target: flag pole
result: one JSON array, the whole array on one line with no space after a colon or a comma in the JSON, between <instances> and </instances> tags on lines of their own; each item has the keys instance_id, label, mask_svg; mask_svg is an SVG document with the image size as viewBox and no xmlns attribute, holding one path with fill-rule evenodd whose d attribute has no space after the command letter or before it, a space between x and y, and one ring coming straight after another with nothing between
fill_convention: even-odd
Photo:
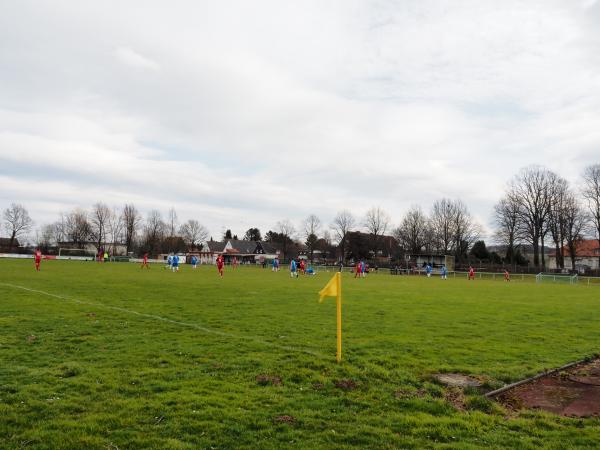
<instances>
[{"instance_id":1,"label":"flag pole","mask_svg":"<svg viewBox=\"0 0 600 450\"><path fill-rule=\"evenodd\" d=\"M341 361L342 355L342 318L341 311L342 305L341 300L341 276L340 272L336 272L337 280L337 297L336 301L337 307L337 351L336 358L338 363L342 362Z\"/></svg>"}]
</instances>

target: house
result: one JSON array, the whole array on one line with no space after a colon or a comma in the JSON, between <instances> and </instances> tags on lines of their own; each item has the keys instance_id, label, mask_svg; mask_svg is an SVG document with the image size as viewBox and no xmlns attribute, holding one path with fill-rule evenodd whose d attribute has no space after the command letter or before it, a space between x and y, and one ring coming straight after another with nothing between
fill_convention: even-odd
<instances>
[{"instance_id":1,"label":"house","mask_svg":"<svg viewBox=\"0 0 600 450\"><path fill-rule=\"evenodd\" d=\"M210 240L211 241L205 241L202 245L202 247L199 253L200 264L215 264L217 256L223 253L225 246L227 242L214 241Z\"/></svg>"},{"instance_id":2,"label":"house","mask_svg":"<svg viewBox=\"0 0 600 450\"><path fill-rule=\"evenodd\" d=\"M222 253L226 264L230 264L233 260L233 258L237 258L238 263L243 264L256 263L257 241L227 240Z\"/></svg>"},{"instance_id":3,"label":"house","mask_svg":"<svg viewBox=\"0 0 600 450\"><path fill-rule=\"evenodd\" d=\"M581 273L591 270L599 270L600 266L599 262L600 256L600 242L596 239L578 240L575 247L575 267L573 268L572 263L571 254L566 244L562 249L562 253L564 256L564 265L565 270L575 270ZM548 254L548 268L552 270L558 269L557 264L556 252L555 251Z\"/></svg>"},{"instance_id":4,"label":"house","mask_svg":"<svg viewBox=\"0 0 600 450\"><path fill-rule=\"evenodd\" d=\"M17 238L15 238L13 242L12 247L10 247L10 238L1 238L0 236L0 252L9 252L14 251L19 248L20 244Z\"/></svg>"},{"instance_id":5,"label":"house","mask_svg":"<svg viewBox=\"0 0 600 450\"><path fill-rule=\"evenodd\" d=\"M273 244L260 241L255 241L235 240L232 239L221 242L217 241L207 241L203 243L202 248L198 253L201 264L215 264L217 256L223 255L226 264L230 264L235 256L240 264L255 264L264 261L272 260L277 257L281 259L280 252Z\"/></svg>"}]
</instances>

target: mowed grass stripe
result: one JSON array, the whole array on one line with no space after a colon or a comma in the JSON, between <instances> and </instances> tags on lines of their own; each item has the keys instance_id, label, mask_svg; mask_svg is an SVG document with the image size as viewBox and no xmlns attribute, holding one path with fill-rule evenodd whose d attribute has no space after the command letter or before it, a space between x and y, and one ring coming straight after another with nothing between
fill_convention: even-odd
<instances>
[{"instance_id":1,"label":"mowed grass stripe","mask_svg":"<svg viewBox=\"0 0 600 450\"><path fill-rule=\"evenodd\" d=\"M195 329L205 333L217 335L222 337L251 342L289 352L300 352L324 359L329 357L312 350L278 344L259 339L253 336L240 335L215 329L208 328L198 324L185 322L153 314L144 313L120 307L107 305L101 303L71 298L60 295L8 283L0 283L0 285L36 294L41 296L45 296L73 303L119 312L124 314L131 315L162 322L178 326Z\"/></svg>"}]
</instances>

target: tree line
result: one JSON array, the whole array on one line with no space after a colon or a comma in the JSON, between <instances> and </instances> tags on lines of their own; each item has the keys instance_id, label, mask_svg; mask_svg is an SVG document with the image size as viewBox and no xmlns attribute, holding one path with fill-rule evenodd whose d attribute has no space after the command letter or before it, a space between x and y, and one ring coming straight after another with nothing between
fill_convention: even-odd
<instances>
[{"instance_id":1,"label":"tree line","mask_svg":"<svg viewBox=\"0 0 600 450\"><path fill-rule=\"evenodd\" d=\"M554 172L540 166L532 166L524 168L510 180L503 196L493 209L496 228L496 239L507 247L507 257L511 263L515 263L516 249L523 244L531 245L533 252L533 266L546 268L545 248L552 247L556 253L557 268L565 268L565 246L571 259L571 267L575 268L575 259L577 255L577 244L587 235L596 237L600 241L600 164L593 164L584 169L579 189L575 189L569 182Z\"/></svg>"},{"instance_id":2,"label":"tree line","mask_svg":"<svg viewBox=\"0 0 600 450\"><path fill-rule=\"evenodd\" d=\"M330 258L357 259L388 258L398 260L405 254L434 253L454 255L458 263L467 260L470 251L486 255L485 244L481 242L482 228L474 219L465 203L459 199L442 198L435 201L429 211L425 212L420 205L414 205L405 213L399 224L393 226L390 215L380 207L372 207L361 217L355 217L349 210L338 211L330 224L324 225L317 215L311 214L296 227L289 219L281 220L263 236L258 227L249 228L241 239L256 241L264 240L276 244L286 255L303 250L312 261L316 250ZM495 240L507 247L502 261L511 264L519 263L519 247L526 244L533 249L533 265L544 268L546 264L544 248L553 247L557 255L557 265L564 268L564 247L568 248L574 266L577 242L587 234L600 238L600 163L585 168L580 189L573 188L564 178L541 166L525 167L509 181L502 197L493 210ZM66 242L82 249L85 243L93 242L96 248L114 252L116 243L124 245L127 252L156 254L200 249L210 232L197 220L191 219L180 224L175 209L171 208L164 218L159 210L151 210L144 218L132 203L115 209L99 201L88 210L78 208L60 215L56 222L42 226L36 233L35 244L44 249ZM3 212L4 225L12 246L14 241L31 230L33 222L24 206L13 204ZM228 229L221 238L234 239L239 238Z\"/></svg>"}]
</instances>

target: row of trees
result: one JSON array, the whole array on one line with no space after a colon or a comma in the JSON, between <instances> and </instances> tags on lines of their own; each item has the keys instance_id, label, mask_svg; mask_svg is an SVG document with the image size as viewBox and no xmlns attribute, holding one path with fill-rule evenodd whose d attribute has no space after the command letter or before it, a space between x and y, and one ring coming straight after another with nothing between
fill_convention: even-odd
<instances>
[{"instance_id":1,"label":"row of trees","mask_svg":"<svg viewBox=\"0 0 600 450\"><path fill-rule=\"evenodd\" d=\"M97 250L103 249L115 253L116 246L124 245L127 252L149 252L155 254L163 252L180 251L197 247L208 238L208 230L196 220L189 220L180 225L175 210L171 208L165 220L159 211L151 210L144 219L133 204L127 204L120 208L112 208L100 202L93 205L90 210L77 208L67 213L62 213L56 222L42 226L36 234L36 245L44 249L65 244L68 244L81 249L89 242L93 242ZM22 211L18 217L29 217L23 205L12 205L5 212L5 217L16 217L15 211ZM16 221L10 221L13 236L15 237L28 231L33 224L30 218L27 226L16 227L11 225ZM9 220L5 220L8 228Z\"/></svg>"},{"instance_id":2,"label":"row of trees","mask_svg":"<svg viewBox=\"0 0 600 450\"><path fill-rule=\"evenodd\" d=\"M245 240L263 240L277 244L286 255L298 249L302 243L311 261L317 249L330 257L341 256L355 258L367 258L375 256L397 257L404 251L416 253L423 251L454 252L460 259L479 235L479 227L473 221L465 205L459 200L443 199L435 203L429 217L417 206L411 208L398 227L391 229L391 220L389 214L379 207L370 208L361 219L357 219L349 210L338 211L329 227L324 225L318 216L311 214L296 227L287 219L279 222L263 236L258 228L249 228L243 236ZM98 201L90 210L77 208L67 213L62 213L56 222L42 226L36 234L36 244L45 249L67 243L77 248L83 248L86 243L93 242L97 249L105 249L114 252L117 244L124 244L127 252L148 252L152 254L198 248L209 236L208 230L196 220L190 220L180 225L175 210L171 209L164 219L158 210L151 210L144 219L134 205L128 203L118 210ZM33 224L23 205L13 205L5 211L5 220L13 238L28 231ZM223 235L223 239L238 239L228 230ZM393 236L394 240L385 234L389 231Z\"/></svg>"},{"instance_id":3,"label":"row of trees","mask_svg":"<svg viewBox=\"0 0 600 450\"><path fill-rule=\"evenodd\" d=\"M447 254L454 254L460 260L466 257L468 250L481 234L481 227L474 221L465 204L459 200L442 199L435 202L429 217L417 205L411 208L397 227L392 227L390 215L380 207L371 207L362 218L356 218L349 210L340 210L329 225L325 227L319 217L311 214L296 227L290 220L278 221L274 230L269 230L264 236L265 241L277 243L286 255L295 244L302 243L311 261L318 250L330 257L337 256L356 259L379 257L398 259L403 253L440 252ZM261 234L259 228L250 228L244 235L245 240L260 240ZM237 237L227 230L223 237L229 239Z\"/></svg>"},{"instance_id":4,"label":"row of trees","mask_svg":"<svg viewBox=\"0 0 600 450\"><path fill-rule=\"evenodd\" d=\"M578 242L587 234L600 238L600 163L586 167L582 177L581 188L577 190L570 186L568 181L544 167L532 166L524 168L510 181L502 198L495 206L496 239L507 246L507 257L513 264L516 254L516 249L523 243L531 245L533 252L533 264L544 269L546 265L544 248L551 245L556 251L557 267L565 268L564 247L568 248L572 265L574 269Z\"/></svg>"},{"instance_id":5,"label":"row of trees","mask_svg":"<svg viewBox=\"0 0 600 450\"><path fill-rule=\"evenodd\" d=\"M286 256L302 244L311 260L318 249L332 257L367 258L377 256L398 258L404 253L434 253L453 254L459 262L463 261L472 247L481 238L482 230L462 201L443 198L434 202L428 213L419 206L412 206L396 227L392 226L389 214L380 207L371 207L362 218L357 218L348 210L340 210L329 225L324 225L318 216L311 214L296 227L289 219L280 221L263 236L257 227L246 230L242 240L263 240L277 244ZM526 167L510 180L503 197L494 207L495 240L507 246L506 260L512 264L519 262L518 246L530 244L533 254L533 265L544 268L546 264L544 248L551 246L556 250L558 267L564 267L564 247L568 248L574 266L577 242L586 234L600 238L600 163L585 168L580 189L576 190L563 178L548 169L537 166ZM120 208L111 208L100 201L89 210L77 208L67 213L61 213L58 221L41 227L36 234L36 244L45 248L68 242L81 249L87 242L93 242L97 249L105 248L109 250L117 243L124 244L128 252L149 252L153 254L197 248L210 236L208 230L196 219L179 224L176 211L172 207L165 219L158 210L152 210L143 218L134 205L128 204ZM14 241L32 230L33 222L23 205L14 204L3 211L3 222L12 248ZM223 237L227 239L238 239L228 229Z\"/></svg>"}]
</instances>

